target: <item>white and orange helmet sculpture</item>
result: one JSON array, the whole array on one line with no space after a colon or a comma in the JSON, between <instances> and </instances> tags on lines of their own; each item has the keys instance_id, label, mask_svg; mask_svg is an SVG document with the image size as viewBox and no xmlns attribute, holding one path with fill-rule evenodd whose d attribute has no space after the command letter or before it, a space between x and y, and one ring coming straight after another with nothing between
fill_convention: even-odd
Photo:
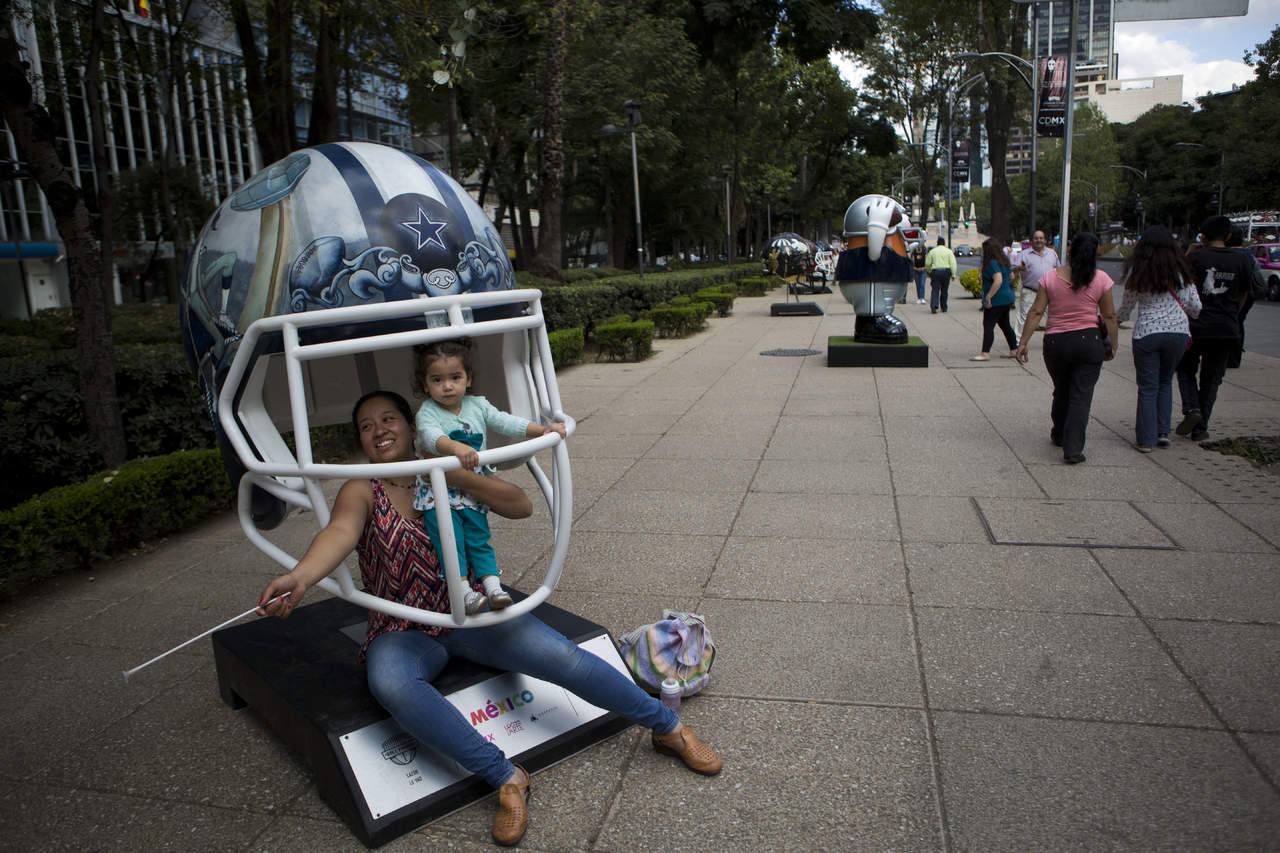
<instances>
[{"instance_id":1,"label":"white and orange helmet sculpture","mask_svg":"<svg viewBox=\"0 0 1280 853\"><path fill-rule=\"evenodd\" d=\"M238 496L239 520L250 541L288 570L298 560L265 535L293 505L311 509L322 527L330 514L320 484L324 479L422 474L439 494L445 493L444 472L458 466L456 457L387 464L320 464L313 460L308 430L317 425L349 423L353 401L372 389L395 391L412 400L412 346L465 335L473 338L475 385L498 407L538 422L563 421L571 434L575 422L562 411L538 290L517 290L509 259L495 228L463 188L426 161L396 149L369 143L334 143L301 150L263 170L230 196L205 225L184 276L182 318L184 341ZM481 455L481 464L528 465L548 504L554 531L553 555L541 586L524 600L500 612L465 616L451 522L441 517L442 560L450 586L451 614L433 613L387 601L356 589L349 570L341 567L320 585L355 604L426 624L454 627L490 624L517 616L545 601L558 582L568 544L572 496L567 450L558 435L550 434L505 445L498 435ZM544 474L532 454L551 449L551 476ZM448 513L448 501L438 501L436 512ZM294 435L295 451L284 440L289 431Z\"/></svg>"},{"instance_id":2,"label":"white and orange helmet sculpture","mask_svg":"<svg viewBox=\"0 0 1280 853\"><path fill-rule=\"evenodd\" d=\"M845 212L843 235L847 244L838 259L835 277L844 298L855 307L855 341L871 343L905 343L909 340L906 326L893 315L894 305L903 295L912 276L912 268L908 253L908 244L924 239L920 231L912 226L907 211L897 202L886 195L868 194L856 199Z\"/></svg>"}]
</instances>

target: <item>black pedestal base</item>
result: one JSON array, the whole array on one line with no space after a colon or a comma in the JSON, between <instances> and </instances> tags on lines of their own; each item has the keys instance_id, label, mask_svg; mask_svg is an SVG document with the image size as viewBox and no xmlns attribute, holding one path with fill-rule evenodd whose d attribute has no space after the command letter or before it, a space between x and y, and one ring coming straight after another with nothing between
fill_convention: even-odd
<instances>
[{"instance_id":1,"label":"black pedestal base","mask_svg":"<svg viewBox=\"0 0 1280 853\"><path fill-rule=\"evenodd\" d=\"M816 303L804 301L788 302L773 303L771 307L771 316L806 316L823 315L823 311Z\"/></svg>"},{"instance_id":2,"label":"black pedestal base","mask_svg":"<svg viewBox=\"0 0 1280 853\"><path fill-rule=\"evenodd\" d=\"M910 337L906 344L877 344L856 342L851 336L830 336L828 340L827 365L833 367L928 367L928 346L918 337Z\"/></svg>"},{"instance_id":3,"label":"black pedestal base","mask_svg":"<svg viewBox=\"0 0 1280 853\"><path fill-rule=\"evenodd\" d=\"M284 743L302 755L314 772L319 793L365 845L375 847L492 794L489 784L471 775L386 814L372 813L342 739L390 718L368 691L364 665L356 660L367 611L337 598L298 608L287 620L264 619L218 632L212 636L220 695L232 708L252 707ZM632 723L609 712L516 755L508 755L533 773L629 727ZM545 603L533 614L576 643L608 635L603 627ZM455 659L433 683L446 696L501 675L498 671ZM383 756L399 765L406 750L399 739ZM525 596L512 589L517 600Z\"/></svg>"}]
</instances>

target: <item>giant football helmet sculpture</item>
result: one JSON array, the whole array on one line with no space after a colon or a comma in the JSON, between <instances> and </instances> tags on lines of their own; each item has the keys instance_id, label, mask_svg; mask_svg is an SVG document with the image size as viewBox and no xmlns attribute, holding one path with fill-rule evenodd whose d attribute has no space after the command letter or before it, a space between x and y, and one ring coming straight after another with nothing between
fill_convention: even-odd
<instances>
[{"instance_id":1,"label":"giant football helmet sculpture","mask_svg":"<svg viewBox=\"0 0 1280 853\"><path fill-rule=\"evenodd\" d=\"M912 227L906 210L891 197L870 193L859 198L850 205L844 216L844 233L846 248L841 252L836 269L836 280L845 299L853 305L856 314L854 341L869 343L906 343L909 337L905 324L893 315L894 305L904 294L913 274L907 245L923 238L919 230Z\"/></svg>"},{"instance_id":2,"label":"giant football helmet sculpture","mask_svg":"<svg viewBox=\"0 0 1280 853\"><path fill-rule=\"evenodd\" d=\"M513 271L498 233L466 191L426 161L395 149L368 143L333 143L299 151L257 174L223 203L204 227L185 274L182 319L185 345L218 436L232 483L238 487L240 522L250 541L288 570L298 560L264 535L293 505L310 509L323 527L330 513L319 483L324 479L423 475L438 495L445 492L444 472L459 466L456 457L387 464L319 464L313 459L308 431L312 426L349 423L353 401L371 389L395 390L412 401L412 346L465 335L474 339L475 387L499 407L538 422L563 421L571 435L575 422L562 411L538 291L516 290ZM345 567L321 582L322 587L356 604L426 624L454 627L491 624L518 616L545 601L558 581L568 544L572 495L567 452L559 436L552 434L506 444L496 435L481 464L527 464L549 505L554 535L551 561L541 586L524 600L500 612L465 616L447 500L436 503L452 614L431 613L381 599L357 589ZM532 456L536 451L552 450L552 474L546 477ZM285 432L293 432L295 451L285 442Z\"/></svg>"},{"instance_id":3,"label":"giant football helmet sculpture","mask_svg":"<svg viewBox=\"0 0 1280 853\"><path fill-rule=\"evenodd\" d=\"M765 272L779 277L791 283L796 283L806 278L809 271L813 269L817 248L815 244L803 237L792 232L784 232L773 236L765 250L763 259Z\"/></svg>"}]
</instances>

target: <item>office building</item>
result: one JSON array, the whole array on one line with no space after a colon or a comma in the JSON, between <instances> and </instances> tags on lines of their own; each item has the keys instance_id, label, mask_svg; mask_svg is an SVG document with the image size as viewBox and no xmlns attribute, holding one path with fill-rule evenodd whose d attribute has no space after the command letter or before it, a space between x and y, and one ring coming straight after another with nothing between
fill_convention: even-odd
<instances>
[{"instance_id":1,"label":"office building","mask_svg":"<svg viewBox=\"0 0 1280 853\"><path fill-rule=\"evenodd\" d=\"M213 5L191 5L180 48L185 60L184 72L171 86L176 115L166 116L168 99L162 97L164 73L157 63L169 48L161 0L133 0L118 15L110 15L100 91L104 107L107 171L117 176L162 159L168 145L175 163L196 169L203 194L216 205L262 167L250 109L240 48L229 21ZM30 0L29 14L14 18L15 30L29 62L37 94L55 122L59 152L79 186L94 194L99 180L91 150L89 113L82 76L83 56L89 39L87 7L67 0ZM23 318L40 309L70 305L64 251L52 215L37 184L27 177L0 176L0 316ZM400 85L366 68L350 91L343 91L339 100L341 136L355 140L371 140L408 148L412 142L409 125L397 105ZM135 278L154 253L162 259L176 258L173 241L153 242L162 229L157 221L129 223L127 233L115 233L116 300L153 298L164 291ZM309 91L299 83L296 116L297 138L305 139L310 113ZM0 158L13 168L20 158L9 128L0 121ZM300 35L295 43L304 63L307 51ZM307 69L295 66L295 77L304 81Z\"/></svg>"}]
</instances>

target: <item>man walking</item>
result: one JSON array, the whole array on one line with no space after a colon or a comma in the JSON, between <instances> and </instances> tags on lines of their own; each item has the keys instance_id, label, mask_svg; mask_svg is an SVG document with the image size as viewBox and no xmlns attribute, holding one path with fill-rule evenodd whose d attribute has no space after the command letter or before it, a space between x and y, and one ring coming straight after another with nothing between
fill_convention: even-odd
<instances>
[{"instance_id":1,"label":"man walking","mask_svg":"<svg viewBox=\"0 0 1280 853\"><path fill-rule=\"evenodd\" d=\"M1183 420L1175 430L1177 434L1200 442L1208 437L1208 425L1217 393L1229 359L1240 339L1239 313L1249 292L1253 268L1252 260L1239 251L1224 246L1232 225L1227 216L1217 215L1205 220L1200 229L1205 244L1188 255L1199 289L1202 309L1198 317L1189 319L1192 343L1176 368L1182 404Z\"/></svg>"},{"instance_id":2,"label":"man walking","mask_svg":"<svg viewBox=\"0 0 1280 853\"><path fill-rule=\"evenodd\" d=\"M956 259L954 254L946 245L944 236L939 236L935 247L930 250L925 260L925 267L929 274L931 287L930 294L931 313L937 314L940 306L943 313L948 311L948 291L951 278L958 275Z\"/></svg>"},{"instance_id":3,"label":"man walking","mask_svg":"<svg viewBox=\"0 0 1280 853\"><path fill-rule=\"evenodd\" d=\"M1046 236L1043 231L1037 230L1032 237L1032 245L1030 250L1019 253L1016 269L1021 270L1021 286L1017 302L1017 323L1014 327L1021 336L1031 306L1034 302L1043 276L1050 270L1060 266L1060 260L1055 250L1046 244Z\"/></svg>"}]
</instances>

